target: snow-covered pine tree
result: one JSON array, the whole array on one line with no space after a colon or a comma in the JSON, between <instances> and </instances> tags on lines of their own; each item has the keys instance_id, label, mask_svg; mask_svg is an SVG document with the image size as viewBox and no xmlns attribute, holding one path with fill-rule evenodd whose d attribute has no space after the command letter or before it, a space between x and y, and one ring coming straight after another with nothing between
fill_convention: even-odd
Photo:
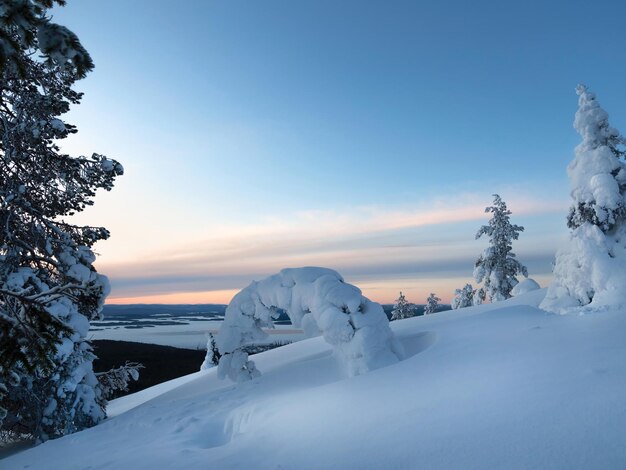
<instances>
[{"instance_id":1,"label":"snow-covered pine tree","mask_svg":"<svg viewBox=\"0 0 626 470\"><path fill-rule=\"evenodd\" d=\"M425 304L424 314L428 314L435 313L436 311L439 307L439 302L442 300L433 293L430 293L430 294L426 300L426 306Z\"/></svg>"},{"instance_id":2,"label":"snow-covered pine tree","mask_svg":"<svg viewBox=\"0 0 626 470\"><path fill-rule=\"evenodd\" d=\"M415 312L415 305L407 301L403 293L401 291L399 297L396 301L394 305L394 309L392 311L391 321L408 318L414 316Z\"/></svg>"},{"instance_id":3,"label":"snow-covered pine tree","mask_svg":"<svg viewBox=\"0 0 626 470\"><path fill-rule=\"evenodd\" d=\"M519 233L523 231L524 227L511 224L510 219L511 212L507 208L506 204L499 195L494 194L494 201L492 206L488 206L485 210L486 213L492 212L492 217L487 225L483 225L476 234L476 240L485 235L489 238L489 245L475 263L474 276L477 283L484 282L484 293L492 302L504 300L511 297L510 291L518 282L516 275L521 274L525 277L528 277L527 268L518 261L512 251L512 241L519 239Z\"/></svg>"},{"instance_id":4,"label":"snow-covered pine tree","mask_svg":"<svg viewBox=\"0 0 626 470\"><path fill-rule=\"evenodd\" d=\"M566 222L571 231L569 241L557 252L554 269L554 279L540 307L557 312L589 304L600 306L626 302L626 169L626 138L609 124L607 112L601 107L596 98L585 86L579 85L576 90L579 97L579 106L575 116L574 127L583 140L575 149L575 156L567 169L570 181L572 204Z\"/></svg>"},{"instance_id":5,"label":"snow-covered pine tree","mask_svg":"<svg viewBox=\"0 0 626 470\"><path fill-rule=\"evenodd\" d=\"M211 357L210 358L209 364L213 366L218 366L221 355L217 346L214 335L211 333L209 333L209 340L208 344ZM208 359L209 354L207 354Z\"/></svg>"},{"instance_id":6,"label":"snow-covered pine tree","mask_svg":"<svg viewBox=\"0 0 626 470\"><path fill-rule=\"evenodd\" d=\"M485 300L486 296L484 288L480 287L482 288L475 289L472 296L472 305L474 306L481 305Z\"/></svg>"},{"instance_id":7,"label":"snow-covered pine tree","mask_svg":"<svg viewBox=\"0 0 626 470\"><path fill-rule=\"evenodd\" d=\"M475 291L471 284L467 284L461 289L456 289L451 304L451 309L456 309L468 307L473 305L473 299Z\"/></svg>"},{"instance_id":8,"label":"snow-covered pine tree","mask_svg":"<svg viewBox=\"0 0 626 470\"><path fill-rule=\"evenodd\" d=\"M3 431L36 436L40 440L60 436L92 425L104 418L106 401L102 394L92 367L94 355L86 338L90 320L98 318L109 289L108 280L94 269L95 254L90 250L95 242L108 238L109 234L105 228L74 225L64 219L92 204L96 189L111 190L116 177L124 172L120 164L101 155L73 158L61 152L56 142L76 132L76 128L60 119L72 104L78 104L82 95L72 89L73 83L94 68L91 59L74 34L64 27L51 23L46 11L55 4L63 5L65 0L0 0L0 227L0 384L0 390L7 390L0 399Z\"/></svg>"}]
</instances>

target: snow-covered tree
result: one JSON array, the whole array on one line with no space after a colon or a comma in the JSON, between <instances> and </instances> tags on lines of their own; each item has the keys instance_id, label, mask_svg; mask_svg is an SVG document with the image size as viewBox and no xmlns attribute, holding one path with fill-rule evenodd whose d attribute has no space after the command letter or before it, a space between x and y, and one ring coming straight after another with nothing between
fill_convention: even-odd
<instances>
[{"instance_id":1,"label":"snow-covered tree","mask_svg":"<svg viewBox=\"0 0 626 470\"><path fill-rule=\"evenodd\" d=\"M415 305L407 301L403 293L400 291L399 297L396 301L393 308L392 312L391 321L413 317L415 313Z\"/></svg>"},{"instance_id":2,"label":"snow-covered tree","mask_svg":"<svg viewBox=\"0 0 626 470\"><path fill-rule=\"evenodd\" d=\"M456 289L451 304L451 309L456 309L468 307L473 305L473 299L475 291L471 284L467 284L461 289Z\"/></svg>"},{"instance_id":3,"label":"snow-covered tree","mask_svg":"<svg viewBox=\"0 0 626 470\"><path fill-rule=\"evenodd\" d=\"M216 343L214 335L211 333L209 333L209 340L207 346L207 359L206 363L207 367L212 366L217 366L221 357L221 353L220 353Z\"/></svg>"},{"instance_id":4,"label":"snow-covered tree","mask_svg":"<svg viewBox=\"0 0 626 470\"><path fill-rule=\"evenodd\" d=\"M511 213L507 208L506 203L495 193L493 205L486 208L484 212L491 212L492 216L487 225L483 225L476 234L476 240L485 235L489 238L489 245L475 263L474 276L476 282L480 283L484 281L484 292L491 302L500 301L511 297L510 291L518 282L516 275L521 274L528 277L527 268L518 261L512 251L512 241L519 239L519 233L525 229L521 226L510 224L510 217Z\"/></svg>"},{"instance_id":5,"label":"snow-covered tree","mask_svg":"<svg viewBox=\"0 0 626 470\"><path fill-rule=\"evenodd\" d=\"M554 280L541 307L553 311L562 311L592 303L599 306L626 302L626 197L626 138L609 124L607 112L601 107L596 98L585 86L579 85L576 90L579 97L579 105L574 122L574 127L583 140L575 149L575 156L567 169L570 182L572 203L567 220L567 226L571 229L569 242L557 252L554 269Z\"/></svg>"},{"instance_id":6,"label":"snow-covered tree","mask_svg":"<svg viewBox=\"0 0 626 470\"><path fill-rule=\"evenodd\" d=\"M14 429L23 434L31 434L42 440L63 435L94 424L104 418L106 402L93 371L92 362L95 357L86 338L90 321L99 317L109 286L107 279L94 270L95 255L90 248L98 241L108 238L109 232L105 228L75 225L66 219L92 204L96 189L111 190L116 177L124 172L120 164L101 155L74 158L61 152L56 142L76 132L76 128L60 119L72 104L79 104L82 94L72 89L74 82L92 69L91 59L74 34L65 27L51 23L46 11L55 4L64 5L64 0L0 0L0 228L0 384L0 391L7 390L0 399L2 430Z\"/></svg>"},{"instance_id":7,"label":"snow-covered tree","mask_svg":"<svg viewBox=\"0 0 626 470\"><path fill-rule=\"evenodd\" d=\"M439 307L439 302L442 300L433 293L430 293L430 294L426 300L426 306L425 304L424 314L428 314L435 313L436 311Z\"/></svg>"},{"instance_id":8,"label":"snow-covered tree","mask_svg":"<svg viewBox=\"0 0 626 470\"><path fill-rule=\"evenodd\" d=\"M263 328L271 328L282 310L290 319L294 327L300 328L309 336L322 335L327 342L333 346L348 375L353 376L395 363L403 358L403 353L389 326L389 321L381 305L366 298L357 287L346 282L339 273L330 269L318 267L285 268L278 273L258 281L254 281L235 295L226 308L224 319L215 341L221 355L217 372L219 378L228 378L237 382L247 381L261 375L254 362L250 360L248 347L268 338ZM213 367L212 349L209 344L202 369Z\"/></svg>"},{"instance_id":9,"label":"snow-covered tree","mask_svg":"<svg viewBox=\"0 0 626 470\"><path fill-rule=\"evenodd\" d=\"M484 288L481 287L473 291L472 298L472 305L475 306L480 305L484 302L486 298L486 294Z\"/></svg>"}]
</instances>

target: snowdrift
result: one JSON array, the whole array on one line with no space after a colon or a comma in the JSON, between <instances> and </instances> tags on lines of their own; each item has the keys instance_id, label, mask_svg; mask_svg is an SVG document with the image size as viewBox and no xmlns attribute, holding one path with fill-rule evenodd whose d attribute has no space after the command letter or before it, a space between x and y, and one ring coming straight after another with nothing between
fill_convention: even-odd
<instances>
[{"instance_id":1,"label":"snowdrift","mask_svg":"<svg viewBox=\"0 0 626 470\"><path fill-rule=\"evenodd\" d=\"M549 314L537 308L546 290L536 290L497 304L468 308L393 322L390 327L404 348L407 359L353 378L345 378L331 346L320 337L299 342L255 356L255 361L264 372L262 376L239 384L218 380L215 367L113 402L110 410L116 415L97 427L38 446L0 461L2 470L30 468L91 469L131 468L136 469L353 469L499 469L558 468L569 469L620 469L626 466L626 408L623 397L626 390L626 308L609 309L581 316Z\"/></svg>"}]
</instances>

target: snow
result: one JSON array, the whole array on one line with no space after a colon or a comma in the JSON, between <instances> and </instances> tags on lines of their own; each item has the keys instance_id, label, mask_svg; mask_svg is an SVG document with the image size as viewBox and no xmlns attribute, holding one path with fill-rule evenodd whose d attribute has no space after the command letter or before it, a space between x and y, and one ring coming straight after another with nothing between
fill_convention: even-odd
<instances>
[{"instance_id":1,"label":"snow","mask_svg":"<svg viewBox=\"0 0 626 470\"><path fill-rule=\"evenodd\" d=\"M87 61L88 54L82 47L75 34L65 27L57 24L47 22L39 25L37 29L37 37L39 48L45 55L49 56L54 63L61 67L65 67L70 63L82 63Z\"/></svg>"},{"instance_id":2,"label":"snow","mask_svg":"<svg viewBox=\"0 0 626 470\"><path fill-rule=\"evenodd\" d=\"M576 89L579 96L579 108L574 119L574 128L582 138L582 142L575 148L575 157L568 167L568 175L570 179L572 188L571 195L574 202L594 203L598 206L610 209L617 209L624 204L623 198L616 180L611 173L621 167L620 161L616 158L609 145L611 138L619 137L619 132L608 125L608 114L601 107L594 94L588 91L585 87L580 86ZM600 222L606 221L607 214L598 212Z\"/></svg>"},{"instance_id":3,"label":"snow","mask_svg":"<svg viewBox=\"0 0 626 470\"><path fill-rule=\"evenodd\" d=\"M192 381L205 374L204 370L190 375L177 378L167 382L164 382L132 394L121 397L108 403L107 410L107 417L112 418L128 411L148 401L185 384Z\"/></svg>"},{"instance_id":4,"label":"snow","mask_svg":"<svg viewBox=\"0 0 626 470\"><path fill-rule=\"evenodd\" d=\"M306 324L305 331L323 335L324 339L333 346L342 359L347 374L352 376L397 362L403 355L399 346L394 340L387 317L380 305L365 298L357 287L345 282L337 272L330 269L318 267L286 268L260 281L255 281L235 295L226 309L224 321L215 340L221 356L218 366L218 376L239 382L257 377L261 374L253 361L248 360L248 353L243 350L243 346L263 340L268 336L261 328L271 328L277 315L276 309L284 310L296 328ZM207 345L207 355L202 368L213 367L211 347Z\"/></svg>"},{"instance_id":5,"label":"snow","mask_svg":"<svg viewBox=\"0 0 626 470\"><path fill-rule=\"evenodd\" d=\"M60 132L64 132L66 129L65 124L60 119L54 118L50 120L50 126L54 129Z\"/></svg>"},{"instance_id":6,"label":"snow","mask_svg":"<svg viewBox=\"0 0 626 470\"><path fill-rule=\"evenodd\" d=\"M473 300L477 291L472 288L474 287L470 284L466 284L462 289L456 289L451 304L451 308L454 309L465 308L473 305Z\"/></svg>"},{"instance_id":7,"label":"snow","mask_svg":"<svg viewBox=\"0 0 626 470\"><path fill-rule=\"evenodd\" d=\"M511 295L515 297L541 288L539 284L532 278L528 278L521 281L513 287L511 291Z\"/></svg>"},{"instance_id":8,"label":"snow","mask_svg":"<svg viewBox=\"0 0 626 470\"><path fill-rule=\"evenodd\" d=\"M607 113L600 106L595 96L583 86L576 88L579 95L579 106L573 126L583 139L575 150L575 157L568 167L571 189L572 205L568 219L568 224L572 230L568 242L560 248L556 255L554 271L554 280L541 307L556 313L579 313L587 304L589 309L607 308L613 305L626 305L626 203L624 189L625 164L621 159L620 149L625 145L626 141L615 128L610 127Z\"/></svg>"},{"instance_id":9,"label":"snow","mask_svg":"<svg viewBox=\"0 0 626 470\"><path fill-rule=\"evenodd\" d=\"M114 468L153 469L157 468L302 469L500 469L557 468L568 469L623 469L626 455L624 391L626 387L626 308L607 309L586 315L554 315L537 308L547 291L541 288L501 302L396 321L389 325L406 352L406 360L347 379L334 349L319 336L254 356L264 375L241 384L218 380L215 367L112 402L109 410L114 417L91 429L40 445L3 459L0 466L4 470L29 468L97 469Z\"/></svg>"},{"instance_id":10,"label":"snow","mask_svg":"<svg viewBox=\"0 0 626 470\"><path fill-rule=\"evenodd\" d=\"M557 252L554 273L554 280L547 295L542 307L557 313L579 312L581 305L588 305L592 309L614 305L626 305L626 248L620 243L615 243L612 237L605 236L597 226L589 223L585 223L573 231L567 244Z\"/></svg>"}]
</instances>

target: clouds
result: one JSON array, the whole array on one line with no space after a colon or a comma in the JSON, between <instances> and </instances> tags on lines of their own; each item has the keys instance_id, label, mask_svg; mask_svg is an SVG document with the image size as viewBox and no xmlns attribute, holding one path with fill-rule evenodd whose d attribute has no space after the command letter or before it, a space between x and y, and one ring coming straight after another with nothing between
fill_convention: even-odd
<instances>
[{"instance_id":1,"label":"clouds","mask_svg":"<svg viewBox=\"0 0 626 470\"><path fill-rule=\"evenodd\" d=\"M227 302L232 294L249 283L284 268L310 265L330 267L339 271L351 282L361 286L377 300L388 302L402 289L420 296L430 290L437 291L446 299L453 288L449 283L455 279L470 279L473 262L483 248L483 242L472 240L477 228L489 218L483 211L491 199L471 194L451 196L449 200L434 200L417 207L385 206L356 207L344 210L299 212L288 216L268 215L264 222L215 225L215 230L203 236L198 233L188 233L177 239L163 240L157 251L151 249L130 260L104 256L99 262L99 270L111 276L113 287L112 301L144 297L163 302L164 296L177 302L184 302L191 296L212 301ZM534 275L548 275L552 257L558 243L560 220L554 215L564 212L564 203L546 204L543 199L514 196L507 201L514 212L515 222L525 224L527 229L514 249Z\"/></svg>"},{"instance_id":2,"label":"clouds","mask_svg":"<svg viewBox=\"0 0 626 470\"><path fill-rule=\"evenodd\" d=\"M55 18L72 26L93 55L98 67L81 85L86 98L66 116L81 131L63 142L63 149L74 155L96 151L120 160L127 171L111 193L97 195L96 204L75 220L111 229L112 239L97 245L99 269L113 278L113 298L180 294L180 300L223 294L285 266L327 265L362 280L372 290L444 285L447 279L466 279L482 244L472 239L494 191L504 196L517 222L527 228L515 248L521 259L541 256L537 269L548 273L547 261L565 232L566 165L577 138L571 126L576 101L572 88L581 79L605 88L598 90L617 109L624 108L624 61L611 59L622 55L622 14L607 15L602 22L590 23L585 10L543 3L541 13L520 3L517 9L477 8L473 2L457 2L454 16L445 2L407 2L393 8L336 2L333 15L315 2L282 2L279 16L264 2L197 2L185 9L152 8L147 16L144 3L112 0L104 2L74 2L71 7L55 9ZM576 39L582 29L596 40L582 43ZM137 30L151 47L127 47L137 43Z\"/></svg>"}]
</instances>

